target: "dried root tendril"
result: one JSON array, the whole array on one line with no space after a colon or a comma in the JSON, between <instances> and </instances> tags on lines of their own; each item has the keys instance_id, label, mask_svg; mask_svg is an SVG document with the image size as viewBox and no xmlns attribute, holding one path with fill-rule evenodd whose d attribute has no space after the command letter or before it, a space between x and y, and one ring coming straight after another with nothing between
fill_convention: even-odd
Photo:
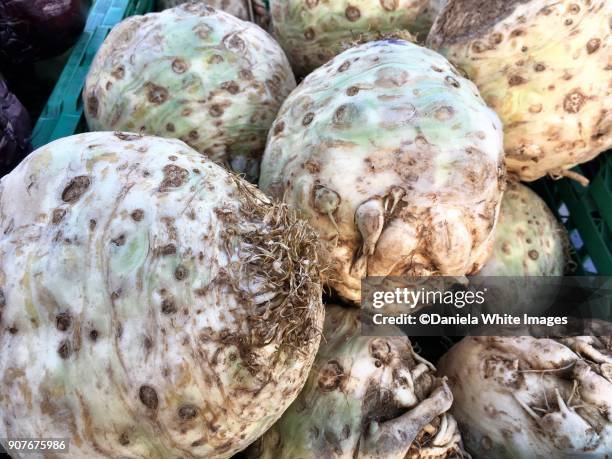
<instances>
[{"instance_id":1,"label":"dried root tendril","mask_svg":"<svg viewBox=\"0 0 612 459\"><path fill-rule=\"evenodd\" d=\"M463 449L463 447L456 420L450 414L445 413L434 420L422 429L418 436L413 442L405 459L471 459L471 455Z\"/></svg>"},{"instance_id":2,"label":"dried root tendril","mask_svg":"<svg viewBox=\"0 0 612 459\"><path fill-rule=\"evenodd\" d=\"M316 310L311 307L310 302L313 297L321 294L319 284L320 274L318 237L305 220L299 219L294 211L284 204L275 202L270 206L261 206L261 198L256 195L252 186L236 179L237 191L245 198L240 211L261 224L244 228L240 233L243 268L251 279L258 279L264 284L256 297L264 299L260 302L253 301L253 312L248 319L251 330L252 345L264 346L276 341L280 346L286 346L298 352L322 333L316 325Z\"/></svg>"},{"instance_id":3,"label":"dried root tendril","mask_svg":"<svg viewBox=\"0 0 612 459\"><path fill-rule=\"evenodd\" d=\"M582 175L574 171L562 169L558 169L549 173L550 176L555 180L559 180L563 178L568 178L574 180L580 184L584 187L587 187L590 183L588 179Z\"/></svg>"}]
</instances>

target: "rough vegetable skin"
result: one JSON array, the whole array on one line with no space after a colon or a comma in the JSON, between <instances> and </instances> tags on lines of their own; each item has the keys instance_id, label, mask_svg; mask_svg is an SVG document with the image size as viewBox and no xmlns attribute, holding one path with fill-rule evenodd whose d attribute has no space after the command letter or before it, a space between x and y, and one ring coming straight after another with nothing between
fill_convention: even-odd
<instances>
[{"instance_id":1,"label":"rough vegetable skin","mask_svg":"<svg viewBox=\"0 0 612 459\"><path fill-rule=\"evenodd\" d=\"M304 76L323 64L344 50L345 46L357 38L364 37L375 38L378 34L394 32L409 29L417 20L418 15L422 12L429 0L270 0L273 32L285 50L297 75Z\"/></svg>"},{"instance_id":2,"label":"rough vegetable skin","mask_svg":"<svg viewBox=\"0 0 612 459\"><path fill-rule=\"evenodd\" d=\"M181 139L195 149L236 172L243 173L251 180L256 180L268 131L283 101L295 86L295 80L287 59L279 45L260 27L198 2L189 3L158 13L130 17L114 28L101 47L89 71L83 96L87 121L91 130L125 130Z\"/></svg>"},{"instance_id":3,"label":"rough vegetable skin","mask_svg":"<svg viewBox=\"0 0 612 459\"><path fill-rule=\"evenodd\" d=\"M247 1L239 0L200 0L202 3L214 8L222 10L243 20L249 20L249 11ZM159 10L163 10L172 8L194 1L192 0L158 0L157 4Z\"/></svg>"},{"instance_id":4,"label":"rough vegetable skin","mask_svg":"<svg viewBox=\"0 0 612 459\"><path fill-rule=\"evenodd\" d=\"M438 363L439 373L448 377L454 398L452 412L459 424L467 450L477 457L507 459L539 459L563 457L582 458L601 458L612 453L612 357L609 325L595 322L586 332L593 335L559 339L539 338L531 336L513 337L467 337L453 347Z\"/></svg>"},{"instance_id":5,"label":"rough vegetable skin","mask_svg":"<svg viewBox=\"0 0 612 459\"><path fill-rule=\"evenodd\" d=\"M278 418L302 388L315 355L323 322L315 234L285 207L271 204L260 191L178 141L121 133L88 133L58 140L34 152L0 183L0 372L4 377L0 397L0 437L70 438L70 449L65 458L228 458L263 434Z\"/></svg>"},{"instance_id":6,"label":"rough vegetable skin","mask_svg":"<svg viewBox=\"0 0 612 459\"><path fill-rule=\"evenodd\" d=\"M247 21L251 20L266 30L269 24L269 15L263 0L196 0L201 2L216 9L220 9L241 19ZM157 5L159 11L175 7L189 2L194 0L158 0Z\"/></svg>"},{"instance_id":7,"label":"rough vegetable skin","mask_svg":"<svg viewBox=\"0 0 612 459\"><path fill-rule=\"evenodd\" d=\"M569 245L569 237L564 227L560 224L542 199L535 193L524 185L510 182L504 194L495 233L494 251L479 274L491 276L562 276L568 263L567 252Z\"/></svg>"},{"instance_id":8,"label":"rough vegetable skin","mask_svg":"<svg viewBox=\"0 0 612 459\"><path fill-rule=\"evenodd\" d=\"M444 459L464 457L456 421L447 412L452 402L452 396L446 382L434 375L434 367L415 353L408 338L393 326L388 336L363 336L359 311L327 305L323 340L307 382L299 396L273 427L246 452L249 459L351 459L355 458L386 459Z\"/></svg>"},{"instance_id":9,"label":"rough vegetable skin","mask_svg":"<svg viewBox=\"0 0 612 459\"><path fill-rule=\"evenodd\" d=\"M0 67L11 68L16 65L25 64L56 56L64 52L76 42L85 25L85 12L80 0L2 0L0 4Z\"/></svg>"},{"instance_id":10,"label":"rough vegetable skin","mask_svg":"<svg viewBox=\"0 0 612 459\"><path fill-rule=\"evenodd\" d=\"M303 212L327 246L326 257L330 264L327 282L345 299L360 301L361 278L368 276L445 274L453 276L476 272L489 255L493 240L493 232L505 183L501 125L495 113L485 105L473 84L463 77L441 56L434 52L402 40L391 39L368 43L349 49L309 75L284 103L270 132L259 183L262 190Z\"/></svg>"},{"instance_id":11,"label":"rough vegetable skin","mask_svg":"<svg viewBox=\"0 0 612 459\"><path fill-rule=\"evenodd\" d=\"M612 17L612 3L608 0L570 0L552 1L530 0L451 0L435 22L427 43L465 71L470 79L475 82L486 102L496 110L504 124L505 134L506 163L509 171L524 181L532 181L546 175L577 177L567 169L591 159L612 146L612 88L609 83L612 67L612 46L610 24Z\"/></svg>"},{"instance_id":12,"label":"rough vegetable skin","mask_svg":"<svg viewBox=\"0 0 612 459\"><path fill-rule=\"evenodd\" d=\"M14 94L10 92L5 82L0 78L0 173L5 174L32 150L31 141L31 125L30 118L26 110Z\"/></svg>"}]
</instances>

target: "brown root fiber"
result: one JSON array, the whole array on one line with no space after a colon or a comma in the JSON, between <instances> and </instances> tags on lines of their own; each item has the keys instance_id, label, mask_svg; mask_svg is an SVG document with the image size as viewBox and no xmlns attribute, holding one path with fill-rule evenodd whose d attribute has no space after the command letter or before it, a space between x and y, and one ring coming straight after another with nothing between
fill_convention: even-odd
<instances>
[{"instance_id":1,"label":"brown root fiber","mask_svg":"<svg viewBox=\"0 0 612 459\"><path fill-rule=\"evenodd\" d=\"M320 331L316 325L317 311L308 306L312 297L321 294L320 279L319 247L317 235L306 221L298 218L296 212L283 203L275 203L263 206L261 197L254 193L254 187L240 180L236 180L236 186L246 201L240 209L252 221L260 221L262 224L241 234L247 252L246 267L249 276L266 280L267 292L272 296L264 301L255 305L255 312L248 317L251 333L252 344L256 346L264 346L273 341L292 348L298 351L319 337ZM266 296L266 292L260 292L260 296Z\"/></svg>"},{"instance_id":2,"label":"brown root fiber","mask_svg":"<svg viewBox=\"0 0 612 459\"><path fill-rule=\"evenodd\" d=\"M70 441L69 458L103 459L124 457L212 459L228 459L261 436L278 419L303 388L318 348L324 313L320 289L317 238L307 224L284 205L272 203L262 192L178 140L122 133L91 132L62 139L36 151L0 183L0 225L5 231L0 238L0 312L5 332L0 333L0 373L13 375L0 391L0 438L51 437L62 431ZM37 358L51 352L54 358Z\"/></svg>"}]
</instances>

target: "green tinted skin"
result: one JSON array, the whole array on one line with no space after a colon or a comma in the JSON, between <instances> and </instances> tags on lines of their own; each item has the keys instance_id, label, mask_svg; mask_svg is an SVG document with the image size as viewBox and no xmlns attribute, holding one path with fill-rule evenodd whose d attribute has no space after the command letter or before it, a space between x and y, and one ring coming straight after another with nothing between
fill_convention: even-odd
<instances>
[{"instance_id":1,"label":"green tinted skin","mask_svg":"<svg viewBox=\"0 0 612 459\"><path fill-rule=\"evenodd\" d=\"M363 336L361 327L359 310L327 305L323 340L307 382L299 397L268 432L246 452L249 459L315 459L319 458L350 459L355 457L396 459L425 457L441 459L453 457L460 451L461 440L453 420L448 431L439 436L447 439L433 446L431 438L440 432L439 418L445 415L452 401L449 391L440 390L446 386L433 375L434 367L416 355L408 339L397 329L389 330L389 336ZM431 437L419 437L419 441L413 441L426 426ZM411 417L418 409L423 409L421 415Z\"/></svg>"},{"instance_id":2,"label":"green tinted skin","mask_svg":"<svg viewBox=\"0 0 612 459\"><path fill-rule=\"evenodd\" d=\"M359 302L360 279L365 276L441 274L466 275L487 256L505 182L501 124L494 112L487 107L470 81L461 77L454 67L434 52L403 40L392 39L366 43L347 50L309 75L284 103L271 130L263 161L259 186L267 193L301 210L330 246L327 254L334 270L329 284L345 298Z\"/></svg>"},{"instance_id":3,"label":"green tinted skin","mask_svg":"<svg viewBox=\"0 0 612 459\"><path fill-rule=\"evenodd\" d=\"M323 313L320 290L316 281L304 275L316 261L301 252L300 236L285 234L285 224L301 226L297 220L273 218L283 213L254 188L179 141L120 133L89 133L61 139L34 152L0 183L0 224L4 230L0 242L0 371L5 377L0 393L0 437L70 438L69 458L226 458L244 448L267 430L297 395L305 381L316 352ZM286 346L285 322L268 312L266 321L255 321L271 301L299 302L299 315L286 308L283 315L293 317L292 327L313 334L299 346ZM277 270L298 273L296 284L313 287L292 292L277 279L259 244L266 239L265 252L274 251ZM278 237L297 254L294 258L268 242Z\"/></svg>"},{"instance_id":4,"label":"green tinted skin","mask_svg":"<svg viewBox=\"0 0 612 459\"><path fill-rule=\"evenodd\" d=\"M296 85L287 59L278 44L258 26L240 20L232 15L210 8L203 3L190 3L158 13L128 18L114 29L101 47L90 69L83 96L90 130L123 130L181 139L200 152L253 180L257 178L260 159L268 131L283 100Z\"/></svg>"},{"instance_id":5,"label":"green tinted skin","mask_svg":"<svg viewBox=\"0 0 612 459\"><path fill-rule=\"evenodd\" d=\"M243 20L249 20L249 15L246 0L199 0L203 3L213 8L222 10ZM189 2L193 0L157 0L157 9L161 11L167 9L172 8Z\"/></svg>"},{"instance_id":6,"label":"green tinted skin","mask_svg":"<svg viewBox=\"0 0 612 459\"><path fill-rule=\"evenodd\" d=\"M517 183L510 183L504 195L500 212L500 216L495 231L495 240L493 253L479 274L491 276L562 276L568 261L566 255L568 244L568 236L564 228L557 220L543 200L527 187Z\"/></svg>"},{"instance_id":7,"label":"green tinted skin","mask_svg":"<svg viewBox=\"0 0 612 459\"><path fill-rule=\"evenodd\" d=\"M424 9L429 0L271 0L270 6L274 34L288 54L296 74L304 76L343 51L346 45L358 38L365 37L375 38L377 34L404 31L411 28L417 21L418 16Z\"/></svg>"}]
</instances>

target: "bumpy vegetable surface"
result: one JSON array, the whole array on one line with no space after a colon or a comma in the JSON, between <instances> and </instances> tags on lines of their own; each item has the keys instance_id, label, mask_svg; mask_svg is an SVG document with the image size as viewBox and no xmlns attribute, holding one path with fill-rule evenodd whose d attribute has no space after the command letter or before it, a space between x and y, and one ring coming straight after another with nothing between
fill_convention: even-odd
<instances>
[{"instance_id":1,"label":"bumpy vegetable surface","mask_svg":"<svg viewBox=\"0 0 612 459\"><path fill-rule=\"evenodd\" d=\"M258 167L268 131L282 102L296 84L286 57L278 44L265 32L254 24L242 21L231 15L211 8L202 3L189 3L163 12L128 18L113 30L102 46L91 66L84 92L87 121L92 130L125 130L179 138L197 150L254 180L258 175Z\"/></svg>"},{"instance_id":2,"label":"bumpy vegetable surface","mask_svg":"<svg viewBox=\"0 0 612 459\"><path fill-rule=\"evenodd\" d=\"M359 301L361 279L366 276L447 274L463 275L477 270L488 255L504 185L502 130L498 117L483 102L473 84L460 76L446 60L434 52L402 40L385 40L365 44L348 50L308 76L285 102L271 130L262 166L260 187L273 196L281 198L304 213L326 242L328 259L331 263L328 283L347 299Z\"/></svg>"},{"instance_id":3,"label":"bumpy vegetable surface","mask_svg":"<svg viewBox=\"0 0 612 459\"><path fill-rule=\"evenodd\" d=\"M411 29L416 35L419 41L424 41L426 38L437 16L449 0L429 0L423 10L419 15L412 26Z\"/></svg>"},{"instance_id":4,"label":"bumpy vegetable surface","mask_svg":"<svg viewBox=\"0 0 612 459\"><path fill-rule=\"evenodd\" d=\"M415 21L429 0L270 0L273 32L289 56L294 70L299 76L307 74L341 52L346 44L361 36L375 36L375 34L408 29Z\"/></svg>"},{"instance_id":5,"label":"bumpy vegetable surface","mask_svg":"<svg viewBox=\"0 0 612 459\"><path fill-rule=\"evenodd\" d=\"M604 0L451 0L437 20L428 39L429 44L464 70L477 85L483 97L499 114L504 124L508 170L524 180L531 181L548 174L553 176L570 175L566 170L577 164L588 160L612 146L612 88L609 83L612 66L612 44L610 24L612 17L612 2Z\"/></svg>"},{"instance_id":6,"label":"bumpy vegetable surface","mask_svg":"<svg viewBox=\"0 0 612 459\"><path fill-rule=\"evenodd\" d=\"M394 335L382 337L362 336L359 312L335 306L327 306L323 341L305 387L296 400L277 423L247 452L250 459L311 459L330 458L441 459L462 456L461 440L455 420L447 412L452 402L452 396L445 382L435 377L433 365L418 356L412 348L409 339L396 329Z\"/></svg>"},{"instance_id":7,"label":"bumpy vegetable surface","mask_svg":"<svg viewBox=\"0 0 612 459\"><path fill-rule=\"evenodd\" d=\"M36 151L0 182L0 316L0 373L4 375L0 396L0 437L70 438L69 458L145 457L149 459L188 458L227 458L259 437L276 421L302 388L317 350L323 314L313 231L282 207L270 204L262 193L178 141L120 133L90 133L62 139Z\"/></svg>"},{"instance_id":8,"label":"bumpy vegetable surface","mask_svg":"<svg viewBox=\"0 0 612 459\"><path fill-rule=\"evenodd\" d=\"M196 0L204 3L216 9L220 9L245 21L250 20L265 28L269 23L269 16L263 0ZM159 10L171 8L195 0L158 0L157 5Z\"/></svg>"},{"instance_id":9,"label":"bumpy vegetable surface","mask_svg":"<svg viewBox=\"0 0 612 459\"><path fill-rule=\"evenodd\" d=\"M31 124L29 116L26 110L14 94L10 92L6 84L0 75L0 173L8 172L10 169L31 151Z\"/></svg>"},{"instance_id":10,"label":"bumpy vegetable surface","mask_svg":"<svg viewBox=\"0 0 612 459\"><path fill-rule=\"evenodd\" d=\"M85 24L85 13L80 0L2 0L0 4L0 67L10 67L59 55L74 44L82 31Z\"/></svg>"},{"instance_id":11,"label":"bumpy vegetable surface","mask_svg":"<svg viewBox=\"0 0 612 459\"><path fill-rule=\"evenodd\" d=\"M546 459L562 457L583 457L602 458L612 453L612 346L611 336L585 336L555 340L528 336L524 337L468 337L453 347L441 360L438 367L441 374L448 376L454 397L452 412L458 420L467 449L478 458L521 459Z\"/></svg>"},{"instance_id":12,"label":"bumpy vegetable surface","mask_svg":"<svg viewBox=\"0 0 612 459\"><path fill-rule=\"evenodd\" d=\"M249 20L249 13L248 2L243 0L202 0L202 3L214 8L222 10L243 20ZM158 9L163 10L175 7L187 3L193 2L195 0L158 0Z\"/></svg>"},{"instance_id":13,"label":"bumpy vegetable surface","mask_svg":"<svg viewBox=\"0 0 612 459\"><path fill-rule=\"evenodd\" d=\"M480 273L484 275L495 276L542 276L546 275L559 276L563 274L567 264L566 254L568 245L568 237L567 233L541 198L525 186L517 183L510 183L504 195L498 221L495 232L495 242L492 255L483 268Z\"/></svg>"}]
</instances>

